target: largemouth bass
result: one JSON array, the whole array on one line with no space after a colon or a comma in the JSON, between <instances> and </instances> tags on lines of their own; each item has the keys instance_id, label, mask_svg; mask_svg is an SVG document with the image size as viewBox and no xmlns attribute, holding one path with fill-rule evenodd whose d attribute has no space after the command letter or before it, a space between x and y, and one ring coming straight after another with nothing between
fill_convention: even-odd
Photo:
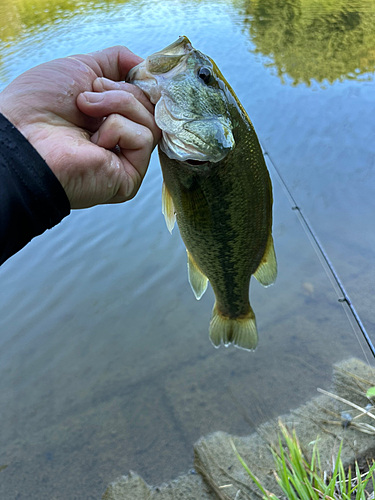
<instances>
[{"instance_id":1,"label":"largemouth bass","mask_svg":"<svg viewBox=\"0 0 375 500\"><path fill-rule=\"evenodd\" d=\"M272 284L276 278L277 268L272 235L272 188L270 178L254 128L244 108L212 59L192 47L187 37L180 37L176 42L149 57L129 72L126 80L140 87L155 106L155 120L162 132L162 139L158 147L163 176L163 211L168 229L172 231L176 219L187 250L189 281L197 300L205 293L209 279L216 298L209 329L210 338L215 346L232 344L252 351L259 342L255 316L249 300L250 279L252 275L264 286Z\"/></svg>"}]
</instances>

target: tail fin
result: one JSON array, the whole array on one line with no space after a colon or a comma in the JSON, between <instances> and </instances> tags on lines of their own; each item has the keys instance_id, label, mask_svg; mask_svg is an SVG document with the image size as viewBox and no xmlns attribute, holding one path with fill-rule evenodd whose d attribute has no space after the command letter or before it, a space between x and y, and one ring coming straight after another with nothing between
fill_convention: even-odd
<instances>
[{"instance_id":1,"label":"tail fin","mask_svg":"<svg viewBox=\"0 0 375 500\"><path fill-rule=\"evenodd\" d=\"M226 347L231 343L246 350L253 350L256 348L258 341L258 336L255 316L251 306L249 313L244 317L235 319L231 319L223 316L218 309L216 303L215 303L210 324L209 331L210 338L212 342L216 347L220 347L221 341Z\"/></svg>"}]
</instances>

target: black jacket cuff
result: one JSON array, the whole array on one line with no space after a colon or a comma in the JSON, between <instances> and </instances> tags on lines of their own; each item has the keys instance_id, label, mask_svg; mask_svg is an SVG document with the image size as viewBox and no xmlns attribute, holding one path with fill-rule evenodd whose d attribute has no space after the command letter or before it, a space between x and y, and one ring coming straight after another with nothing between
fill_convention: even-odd
<instances>
[{"instance_id":1,"label":"black jacket cuff","mask_svg":"<svg viewBox=\"0 0 375 500\"><path fill-rule=\"evenodd\" d=\"M70 203L62 186L52 171L39 154L27 140L4 116L0 114L0 265L28 243L31 239L56 225L66 216L70 213Z\"/></svg>"}]
</instances>

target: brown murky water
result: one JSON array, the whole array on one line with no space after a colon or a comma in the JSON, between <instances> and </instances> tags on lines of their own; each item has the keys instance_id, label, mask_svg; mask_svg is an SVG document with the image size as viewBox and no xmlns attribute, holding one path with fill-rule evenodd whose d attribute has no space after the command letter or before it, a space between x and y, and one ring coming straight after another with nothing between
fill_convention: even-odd
<instances>
[{"instance_id":1,"label":"brown murky water","mask_svg":"<svg viewBox=\"0 0 375 500\"><path fill-rule=\"evenodd\" d=\"M192 468L192 444L203 434L218 430L241 434L251 433L248 418L256 424L294 407L316 394L316 388L329 386L332 363L354 355L373 363L371 353L348 317L338 295L298 219L273 166L269 165L274 187L274 236L280 274L274 287L264 289L254 281L251 288L251 301L256 313L260 337L259 347L253 354L232 348L214 349L208 339L208 325L214 296L210 291L197 303L187 282L186 253L176 230L170 237L161 214L161 174L156 154L138 197L122 206L100 207L74 213L54 229L37 238L0 268L0 464L10 464L0 475L0 499L99 499L109 481L133 469L154 485ZM0 3L0 88L31 66L58 57L123 43L143 57L186 34L195 46L213 58L235 90L254 123L258 136L324 247L374 342L375 233L374 220L375 157L374 124L375 7L372 1L335 1L328 3L321 0L197 2L167 1L91 2L14 0Z\"/></svg>"}]
</instances>

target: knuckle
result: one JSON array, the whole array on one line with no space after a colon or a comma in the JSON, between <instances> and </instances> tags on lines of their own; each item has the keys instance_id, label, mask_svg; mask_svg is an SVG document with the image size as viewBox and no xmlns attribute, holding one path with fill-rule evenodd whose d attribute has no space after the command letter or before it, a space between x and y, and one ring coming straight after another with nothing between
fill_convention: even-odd
<instances>
[{"instance_id":1,"label":"knuckle","mask_svg":"<svg viewBox=\"0 0 375 500\"><path fill-rule=\"evenodd\" d=\"M122 90L120 96L121 102L127 106L134 106L136 100L133 94L130 93L125 90Z\"/></svg>"},{"instance_id":2,"label":"knuckle","mask_svg":"<svg viewBox=\"0 0 375 500\"><path fill-rule=\"evenodd\" d=\"M129 200L133 199L136 195L139 189L141 183L141 179L139 177L138 179L139 174L137 174L137 178L135 180L132 176L128 175L126 180L125 187L125 196L127 200Z\"/></svg>"},{"instance_id":3,"label":"knuckle","mask_svg":"<svg viewBox=\"0 0 375 500\"><path fill-rule=\"evenodd\" d=\"M146 128L148 127L143 127L142 135L141 138L142 146L147 149L152 149L154 146L154 138L153 134L150 129Z\"/></svg>"},{"instance_id":4,"label":"knuckle","mask_svg":"<svg viewBox=\"0 0 375 500\"><path fill-rule=\"evenodd\" d=\"M92 85L93 89L93 91L100 92L104 90L105 90L103 80L103 79L99 77L95 79Z\"/></svg>"},{"instance_id":5,"label":"knuckle","mask_svg":"<svg viewBox=\"0 0 375 500\"><path fill-rule=\"evenodd\" d=\"M108 116L107 117L104 122L104 131L105 129L107 135L113 137L118 137L122 135L123 133L124 126L123 125L123 118L120 114L114 113L113 113Z\"/></svg>"},{"instance_id":6,"label":"knuckle","mask_svg":"<svg viewBox=\"0 0 375 500\"><path fill-rule=\"evenodd\" d=\"M113 130L118 129L120 120L121 120L121 116L120 115L116 113L111 113L105 120L105 127L109 130Z\"/></svg>"}]
</instances>

